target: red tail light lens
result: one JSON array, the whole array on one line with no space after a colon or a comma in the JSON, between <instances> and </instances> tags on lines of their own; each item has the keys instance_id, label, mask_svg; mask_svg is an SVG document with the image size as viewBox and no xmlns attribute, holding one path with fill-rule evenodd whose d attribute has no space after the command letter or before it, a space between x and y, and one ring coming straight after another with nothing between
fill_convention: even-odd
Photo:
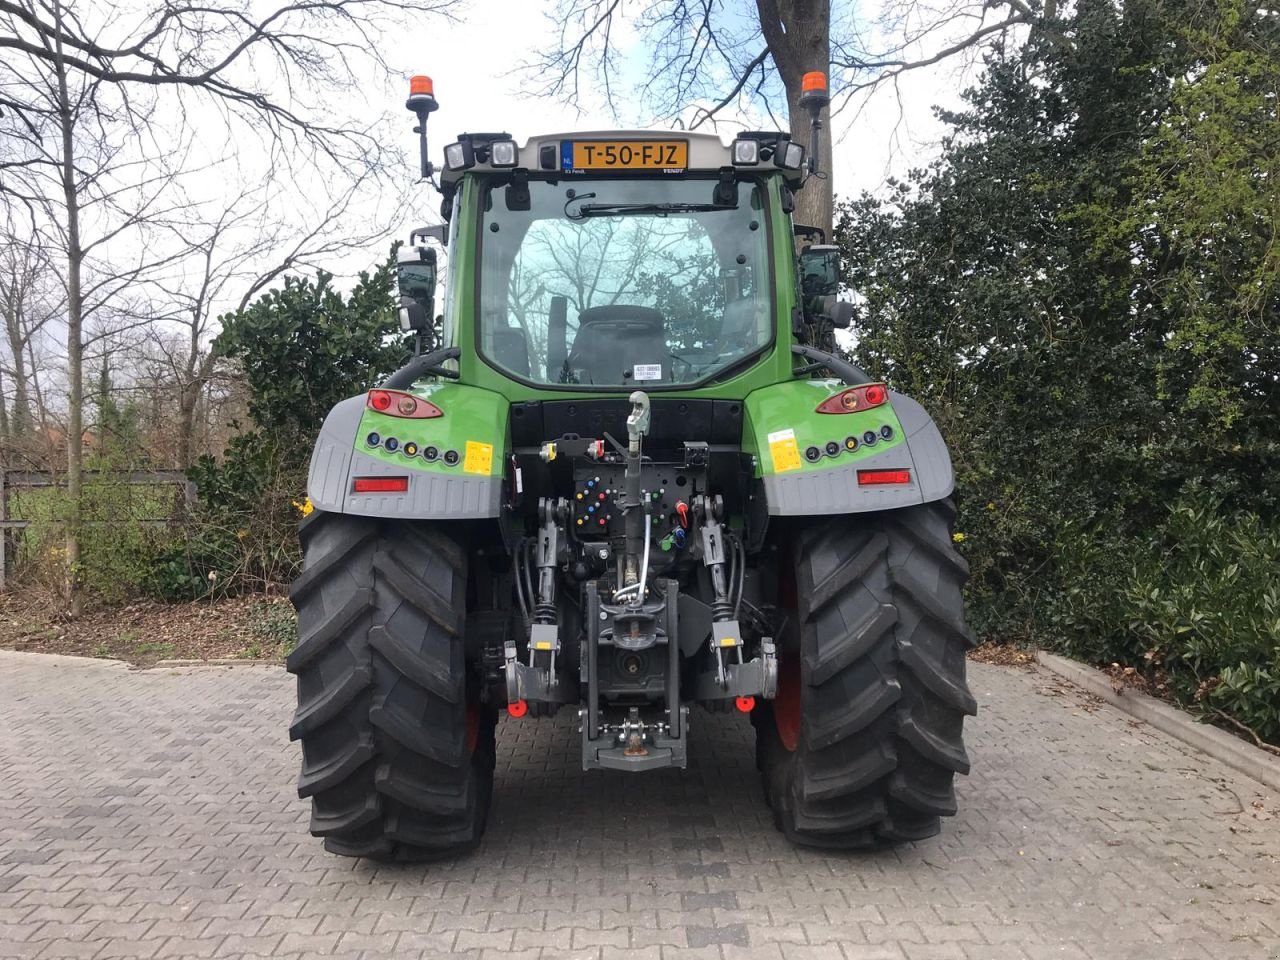
<instances>
[{"instance_id":1,"label":"red tail light lens","mask_svg":"<svg viewBox=\"0 0 1280 960\"><path fill-rule=\"evenodd\" d=\"M376 389L369 391L367 398L367 406L375 411L399 418L422 419L438 418L443 416L443 411L434 404L410 394L398 391Z\"/></svg>"},{"instance_id":2,"label":"red tail light lens","mask_svg":"<svg viewBox=\"0 0 1280 960\"><path fill-rule=\"evenodd\" d=\"M884 485L907 484L911 482L910 469L893 469L891 470L858 470L857 475L858 485Z\"/></svg>"},{"instance_id":3,"label":"red tail light lens","mask_svg":"<svg viewBox=\"0 0 1280 960\"><path fill-rule=\"evenodd\" d=\"M817 412L825 414L840 414L858 412L883 405L888 399L886 385L877 383L850 388L825 400L816 408Z\"/></svg>"},{"instance_id":4,"label":"red tail light lens","mask_svg":"<svg viewBox=\"0 0 1280 960\"><path fill-rule=\"evenodd\" d=\"M408 476L391 476L389 477L358 477L353 480L353 492L358 494L365 493L405 493L408 489Z\"/></svg>"}]
</instances>

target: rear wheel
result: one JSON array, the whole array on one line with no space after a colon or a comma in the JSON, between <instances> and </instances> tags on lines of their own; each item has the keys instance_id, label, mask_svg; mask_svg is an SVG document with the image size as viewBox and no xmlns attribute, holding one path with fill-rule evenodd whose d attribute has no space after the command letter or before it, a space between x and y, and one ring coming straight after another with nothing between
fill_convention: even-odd
<instances>
[{"instance_id":1,"label":"rear wheel","mask_svg":"<svg viewBox=\"0 0 1280 960\"><path fill-rule=\"evenodd\" d=\"M969 570L950 539L955 510L946 501L879 514L842 516L814 525L799 536L795 551L795 604L801 625L799 649L781 655L778 696L756 718L759 760L776 823L795 843L831 848L870 848L926 838L939 832L940 817L956 813L953 777L970 769L962 738L963 717L977 711L965 680L965 652L973 643L964 622L961 589Z\"/></svg>"},{"instance_id":2,"label":"rear wheel","mask_svg":"<svg viewBox=\"0 0 1280 960\"><path fill-rule=\"evenodd\" d=\"M468 670L464 655L467 568L465 551L437 524L387 523L371 518L316 512L300 528L304 557L303 571L290 591L298 615L298 644L287 660L287 669L298 676L298 705L289 736L302 741L303 761L298 795L312 798L311 832L333 853L382 859L417 859L449 856L473 848L482 836L491 796L494 765L494 712L480 704L478 678Z\"/></svg>"}]
</instances>

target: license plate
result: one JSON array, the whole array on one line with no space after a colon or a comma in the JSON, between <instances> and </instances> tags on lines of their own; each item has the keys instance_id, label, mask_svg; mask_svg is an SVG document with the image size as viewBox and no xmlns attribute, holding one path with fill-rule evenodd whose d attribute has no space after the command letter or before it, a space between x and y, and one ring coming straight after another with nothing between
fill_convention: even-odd
<instances>
[{"instance_id":1,"label":"license plate","mask_svg":"<svg viewBox=\"0 0 1280 960\"><path fill-rule=\"evenodd\" d=\"M688 167L688 142L678 140L645 140L605 141L563 141L561 153L563 171L618 170L682 171Z\"/></svg>"}]
</instances>

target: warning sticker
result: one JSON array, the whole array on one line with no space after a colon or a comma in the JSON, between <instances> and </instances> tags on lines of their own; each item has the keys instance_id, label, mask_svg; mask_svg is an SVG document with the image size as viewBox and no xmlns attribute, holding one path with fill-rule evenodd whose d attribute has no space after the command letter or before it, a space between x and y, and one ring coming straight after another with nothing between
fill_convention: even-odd
<instances>
[{"instance_id":1,"label":"warning sticker","mask_svg":"<svg viewBox=\"0 0 1280 960\"><path fill-rule=\"evenodd\" d=\"M465 447L465 455L462 469L467 473L489 475L492 467L493 448L492 444L468 440Z\"/></svg>"},{"instance_id":2,"label":"warning sticker","mask_svg":"<svg viewBox=\"0 0 1280 960\"><path fill-rule=\"evenodd\" d=\"M633 379L637 381L650 381L662 379L662 368L661 364L635 364L633 367Z\"/></svg>"},{"instance_id":3,"label":"warning sticker","mask_svg":"<svg viewBox=\"0 0 1280 960\"><path fill-rule=\"evenodd\" d=\"M802 466L799 450L793 429L787 429L768 433L768 444L775 472L785 472L798 469Z\"/></svg>"}]
</instances>

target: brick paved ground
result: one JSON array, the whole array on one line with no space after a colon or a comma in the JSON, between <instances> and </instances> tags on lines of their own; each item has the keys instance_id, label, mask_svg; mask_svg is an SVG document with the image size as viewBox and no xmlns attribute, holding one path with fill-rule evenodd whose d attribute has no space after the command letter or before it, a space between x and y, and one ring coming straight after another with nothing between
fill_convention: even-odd
<instances>
[{"instance_id":1,"label":"brick paved ground","mask_svg":"<svg viewBox=\"0 0 1280 960\"><path fill-rule=\"evenodd\" d=\"M975 665L971 678L983 712L969 727L974 773L960 788L962 812L937 839L884 855L826 856L791 848L776 834L761 798L745 719L696 714L690 771L634 776L579 772L573 723L506 723L501 729L495 807L484 848L464 861L434 866L382 867L330 857L306 833L307 808L292 793L298 754L284 736L293 696L291 679L273 667L134 672L110 663L0 653L0 957L413 956L639 958L773 958L779 960L903 958L1175 958L1280 957L1280 820L1263 788L1104 707L1093 707L1046 675Z\"/></svg>"}]
</instances>

